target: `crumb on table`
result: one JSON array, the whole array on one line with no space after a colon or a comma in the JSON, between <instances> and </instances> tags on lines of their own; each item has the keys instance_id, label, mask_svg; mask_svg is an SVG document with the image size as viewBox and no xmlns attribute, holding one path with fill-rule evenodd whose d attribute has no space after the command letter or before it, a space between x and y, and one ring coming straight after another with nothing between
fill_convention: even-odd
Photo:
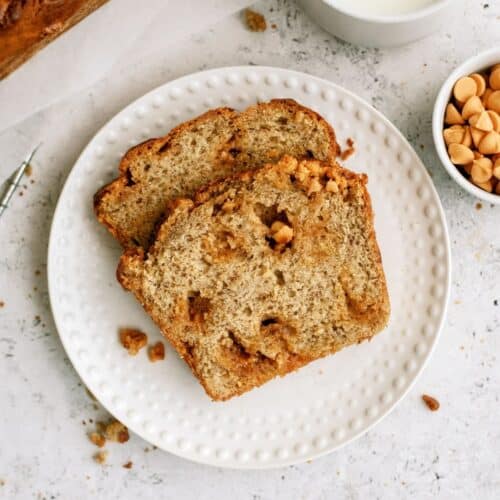
<instances>
[{"instance_id":1,"label":"crumb on table","mask_svg":"<svg viewBox=\"0 0 500 500\"><path fill-rule=\"evenodd\" d=\"M91 442L100 448L104 447L106 443L106 438L101 434L97 432L93 432L89 434L89 438Z\"/></svg>"},{"instance_id":2,"label":"crumb on table","mask_svg":"<svg viewBox=\"0 0 500 500\"><path fill-rule=\"evenodd\" d=\"M129 439L129 433L127 427L120 422L115 420L107 424L104 433L105 436L108 440L121 443L127 442Z\"/></svg>"},{"instance_id":3,"label":"crumb on table","mask_svg":"<svg viewBox=\"0 0 500 500\"><path fill-rule=\"evenodd\" d=\"M147 345L147 335L139 330L135 329L127 328L122 328L119 333L120 341L125 349L126 349L130 355L136 355L139 351L141 349Z\"/></svg>"},{"instance_id":4,"label":"crumb on table","mask_svg":"<svg viewBox=\"0 0 500 500\"><path fill-rule=\"evenodd\" d=\"M267 24L264 16L257 12L250 9L245 9L245 18L247 26L250 31L257 32L262 32L266 30Z\"/></svg>"},{"instance_id":5,"label":"crumb on table","mask_svg":"<svg viewBox=\"0 0 500 500\"><path fill-rule=\"evenodd\" d=\"M94 455L94 459L97 463L102 465L106 463L108 455L108 451L104 450L98 452Z\"/></svg>"},{"instance_id":6,"label":"crumb on table","mask_svg":"<svg viewBox=\"0 0 500 500\"><path fill-rule=\"evenodd\" d=\"M123 468L130 469L132 468L133 464L133 462L131 461L129 461L124 464L123 463Z\"/></svg>"},{"instance_id":7,"label":"crumb on table","mask_svg":"<svg viewBox=\"0 0 500 500\"><path fill-rule=\"evenodd\" d=\"M0 302L0 308L3 308L5 306L5 302L1 301Z\"/></svg>"},{"instance_id":8,"label":"crumb on table","mask_svg":"<svg viewBox=\"0 0 500 500\"><path fill-rule=\"evenodd\" d=\"M31 176L33 172L33 168L31 164L28 164L25 169L25 175L29 177Z\"/></svg>"},{"instance_id":9,"label":"crumb on table","mask_svg":"<svg viewBox=\"0 0 500 500\"><path fill-rule=\"evenodd\" d=\"M475 206L476 210L481 210L483 206L482 203L478 202L477 202Z\"/></svg>"},{"instance_id":10,"label":"crumb on table","mask_svg":"<svg viewBox=\"0 0 500 500\"><path fill-rule=\"evenodd\" d=\"M432 411L436 411L440 408L440 403L435 398L425 394L423 396L422 394L422 399L430 410Z\"/></svg>"},{"instance_id":11,"label":"crumb on table","mask_svg":"<svg viewBox=\"0 0 500 500\"><path fill-rule=\"evenodd\" d=\"M154 362L162 360L165 358L165 349L164 344L160 341L159 341L149 348L148 355L151 362Z\"/></svg>"}]
</instances>

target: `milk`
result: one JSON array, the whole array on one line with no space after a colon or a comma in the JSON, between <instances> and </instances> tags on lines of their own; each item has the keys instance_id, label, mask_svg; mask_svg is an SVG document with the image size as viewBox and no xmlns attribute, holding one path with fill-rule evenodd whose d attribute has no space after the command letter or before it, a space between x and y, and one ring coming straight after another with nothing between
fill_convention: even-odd
<instances>
[{"instance_id":1,"label":"milk","mask_svg":"<svg viewBox=\"0 0 500 500\"><path fill-rule=\"evenodd\" d=\"M433 4L437 3L438 0L335 0L330 3L346 11L359 15L392 16L410 13L421 9Z\"/></svg>"}]
</instances>

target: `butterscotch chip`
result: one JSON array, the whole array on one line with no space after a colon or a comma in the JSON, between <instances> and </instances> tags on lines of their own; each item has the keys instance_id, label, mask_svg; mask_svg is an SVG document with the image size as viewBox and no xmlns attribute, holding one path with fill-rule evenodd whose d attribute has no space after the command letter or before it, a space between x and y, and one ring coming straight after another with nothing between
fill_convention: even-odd
<instances>
[{"instance_id":1,"label":"butterscotch chip","mask_svg":"<svg viewBox=\"0 0 500 500\"><path fill-rule=\"evenodd\" d=\"M490 110L497 111L495 112L500 113L500 90L496 90L489 95L487 102L486 108Z\"/></svg>"},{"instance_id":2,"label":"butterscotch chip","mask_svg":"<svg viewBox=\"0 0 500 500\"><path fill-rule=\"evenodd\" d=\"M470 174L472 178L475 183L482 183L486 182L492 178L493 172L493 165L490 159L485 157L473 161L471 170Z\"/></svg>"},{"instance_id":3,"label":"butterscotch chip","mask_svg":"<svg viewBox=\"0 0 500 500\"><path fill-rule=\"evenodd\" d=\"M106 426L105 433L105 437L109 440L115 442L123 443L129 440L129 433L127 427L120 422L116 420L111 422Z\"/></svg>"},{"instance_id":4,"label":"butterscotch chip","mask_svg":"<svg viewBox=\"0 0 500 500\"><path fill-rule=\"evenodd\" d=\"M491 88L486 88L486 89L481 98L484 107L485 106L487 109L488 105L488 100L493 91L492 90Z\"/></svg>"},{"instance_id":5,"label":"butterscotch chip","mask_svg":"<svg viewBox=\"0 0 500 500\"><path fill-rule=\"evenodd\" d=\"M136 329L130 329L126 328L120 330L119 334L121 342L123 346L127 350L130 355L136 355L139 351L141 349L147 345L147 335L144 333Z\"/></svg>"},{"instance_id":6,"label":"butterscotch chip","mask_svg":"<svg viewBox=\"0 0 500 500\"><path fill-rule=\"evenodd\" d=\"M486 89L486 81L482 74L476 73L470 75L470 79L471 77L475 82L477 86L477 88L476 95L480 97L481 96L483 95Z\"/></svg>"},{"instance_id":7,"label":"butterscotch chip","mask_svg":"<svg viewBox=\"0 0 500 500\"><path fill-rule=\"evenodd\" d=\"M443 130L443 137L447 146L453 143L461 144L463 140L465 133L465 127L458 125L454 125L450 127Z\"/></svg>"},{"instance_id":8,"label":"butterscotch chip","mask_svg":"<svg viewBox=\"0 0 500 500\"><path fill-rule=\"evenodd\" d=\"M449 125L460 125L465 123L465 122L462 116L455 106L451 103L449 103L446 108L445 117L445 123Z\"/></svg>"},{"instance_id":9,"label":"butterscotch chip","mask_svg":"<svg viewBox=\"0 0 500 500\"><path fill-rule=\"evenodd\" d=\"M500 134L494 131L490 131L484 136L479 144L478 149L480 153L490 155L500 153Z\"/></svg>"},{"instance_id":10,"label":"butterscotch chip","mask_svg":"<svg viewBox=\"0 0 500 500\"><path fill-rule=\"evenodd\" d=\"M493 130L497 131L495 132L500 132L500 116L497 112L492 110L488 110L487 112L490 118L493 125Z\"/></svg>"},{"instance_id":11,"label":"butterscotch chip","mask_svg":"<svg viewBox=\"0 0 500 500\"><path fill-rule=\"evenodd\" d=\"M469 119L469 124L477 129L487 132L493 130L493 125L489 114L485 111L472 115Z\"/></svg>"},{"instance_id":12,"label":"butterscotch chip","mask_svg":"<svg viewBox=\"0 0 500 500\"><path fill-rule=\"evenodd\" d=\"M468 147L469 149L472 145L472 137L470 129L470 127L466 126L464 129L464 134L461 144Z\"/></svg>"},{"instance_id":13,"label":"butterscotch chip","mask_svg":"<svg viewBox=\"0 0 500 500\"><path fill-rule=\"evenodd\" d=\"M94 460L98 463L102 465L106 463L108 455L108 451L104 450L97 452L94 456Z\"/></svg>"},{"instance_id":14,"label":"butterscotch chip","mask_svg":"<svg viewBox=\"0 0 500 500\"><path fill-rule=\"evenodd\" d=\"M476 148L480 145L479 144L483 138L486 134L486 132L480 130L475 128L476 127L470 127L470 130L472 138L473 143Z\"/></svg>"},{"instance_id":15,"label":"butterscotch chip","mask_svg":"<svg viewBox=\"0 0 500 500\"><path fill-rule=\"evenodd\" d=\"M494 90L500 90L500 68L495 68L491 73L489 79L489 83L490 87Z\"/></svg>"},{"instance_id":16,"label":"butterscotch chip","mask_svg":"<svg viewBox=\"0 0 500 500\"><path fill-rule=\"evenodd\" d=\"M453 90L453 93L457 101L464 103L471 97L476 95L477 91L477 85L474 79L470 77L461 77L456 83Z\"/></svg>"},{"instance_id":17,"label":"butterscotch chip","mask_svg":"<svg viewBox=\"0 0 500 500\"><path fill-rule=\"evenodd\" d=\"M486 191L490 193L493 191L493 184L491 180L491 179L483 183L475 182L471 177L471 181L477 186Z\"/></svg>"},{"instance_id":18,"label":"butterscotch chip","mask_svg":"<svg viewBox=\"0 0 500 500\"><path fill-rule=\"evenodd\" d=\"M423 400L427 406L431 411L436 411L439 409L440 405L438 401L433 397L424 394L422 397Z\"/></svg>"},{"instance_id":19,"label":"butterscotch chip","mask_svg":"<svg viewBox=\"0 0 500 500\"><path fill-rule=\"evenodd\" d=\"M484 111L484 107L481 100L478 96L473 96L468 99L464 105L461 112L462 116L465 120L469 119L471 116Z\"/></svg>"},{"instance_id":20,"label":"butterscotch chip","mask_svg":"<svg viewBox=\"0 0 500 500\"><path fill-rule=\"evenodd\" d=\"M165 349L164 344L160 341L159 341L149 348L148 355L151 362L154 362L159 361L165 359Z\"/></svg>"},{"instance_id":21,"label":"butterscotch chip","mask_svg":"<svg viewBox=\"0 0 500 500\"><path fill-rule=\"evenodd\" d=\"M257 32L262 32L266 30L267 24L264 16L257 12L250 9L246 9L245 14L245 18L247 26L250 31Z\"/></svg>"},{"instance_id":22,"label":"butterscotch chip","mask_svg":"<svg viewBox=\"0 0 500 500\"><path fill-rule=\"evenodd\" d=\"M474 155L471 149L461 144L450 144L448 151L451 161L456 165L466 165L474 160Z\"/></svg>"}]
</instances>

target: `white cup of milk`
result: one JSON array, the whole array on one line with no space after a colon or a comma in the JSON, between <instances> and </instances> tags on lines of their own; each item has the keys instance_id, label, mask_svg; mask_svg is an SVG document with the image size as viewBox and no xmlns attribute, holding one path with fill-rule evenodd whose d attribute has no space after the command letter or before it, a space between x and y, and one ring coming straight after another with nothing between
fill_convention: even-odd
<instances>
[{"instance_id":1,"label":"white cup of milk","mask_svg":"<svg viewBox=\"0 0 500 500\"><path fill-rule=\"evenodd\" d=\"M355 44L370 47L386 47L402 45L429 35L442 27L451 9L456 7L460 0L298 0L304 9L318 24L331 33L340 38Z\"/></svg>"}]
</instances>

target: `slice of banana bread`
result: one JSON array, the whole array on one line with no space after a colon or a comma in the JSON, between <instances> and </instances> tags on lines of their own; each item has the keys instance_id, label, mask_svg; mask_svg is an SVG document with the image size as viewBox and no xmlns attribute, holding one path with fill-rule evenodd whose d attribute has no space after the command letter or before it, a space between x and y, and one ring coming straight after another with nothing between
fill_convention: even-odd
<instances>
[{"instance_id":1,"label":"slice of banana bread","mask_svg":"<svg viewBox=\"0 0 500 500\"><path fill-rule=\"evenodd\" d=\"M370 338L382 329L388 321L390 306L381 258L375 236L370 198L365 186L367 178L334 165L312 160L299 160L286 156L277 164L266 166L258 170L237 174L201 190L193 200L180 199L171 203L170 214L159 228L155 242L146 254L142 248L129 249L122 257L116 274L125 288L132 291L214 400L226 400L351 344Z\"/></svg>"},{"instance_id":2,"label":"slice of banana bread","mask_svg":"<svg viewBox=\"0 0 500 500\"><path fill-rule=\"evenodd\" d=\"M240 113L228 108L219 108L208 112L175 128L165 137L147 141L129 150L120 163L120 176L97 192L94 198L94 207L98 220L104 224L125 248L137 246L148 247L154 232L155 224L164 215L167 202L177 197L189 197L202 186L236 172L260 167L269 162L278 161L284 154L334 161L338 148L333 130L327 122L317 114L289 99L281 99L255 105Z\"/></svg>"}]
</instances>

